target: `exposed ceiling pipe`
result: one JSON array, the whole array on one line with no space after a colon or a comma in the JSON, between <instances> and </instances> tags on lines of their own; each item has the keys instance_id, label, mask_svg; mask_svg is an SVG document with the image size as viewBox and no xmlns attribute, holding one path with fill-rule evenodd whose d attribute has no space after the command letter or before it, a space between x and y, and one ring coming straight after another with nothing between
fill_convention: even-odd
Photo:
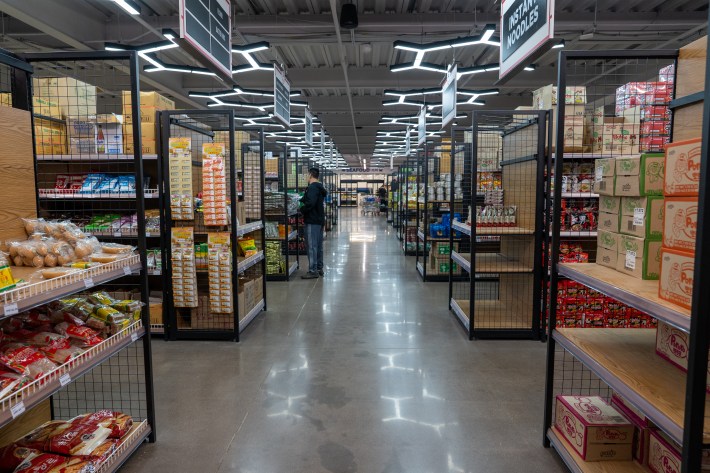
<instances>
[{"instance_id":1,"label":"exposed ceiling pipe","mask_svg":"<svg viewBox=\"0 0 710 473\"><path fill-rule=\"evenodd\" d=\"M351 91L348 74L348 67L346 62L345 51L340 32L340 27L337 15L337 9L336 0L330 0L330 7L338 42L341 62L341 65L343 70L344 76L352 123L353 132L357 149L359 155L361 155L358 137Z\"/></svg>"}]
</instances>

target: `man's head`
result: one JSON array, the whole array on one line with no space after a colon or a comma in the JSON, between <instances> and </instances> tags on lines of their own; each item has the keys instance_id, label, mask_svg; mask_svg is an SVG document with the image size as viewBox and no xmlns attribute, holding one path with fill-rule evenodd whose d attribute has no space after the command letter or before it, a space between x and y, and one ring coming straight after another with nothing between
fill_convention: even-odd
<instances>
[{"instance_id":1,"label":"man's head","mask_svg":"<svg viewBox=\"0 0 710 473\"><path fill-rule=\"evenodd\" d=\"M309 184L318 180L320 174L319 169L315 168L310 168L309 171Z\"/></svg>"}]
</instances>

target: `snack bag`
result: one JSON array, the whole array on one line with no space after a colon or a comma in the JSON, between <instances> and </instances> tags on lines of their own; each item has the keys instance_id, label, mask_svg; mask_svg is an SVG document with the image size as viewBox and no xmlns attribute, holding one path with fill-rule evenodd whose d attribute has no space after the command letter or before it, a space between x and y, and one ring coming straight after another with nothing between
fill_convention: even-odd
<instances>
[{"instance_id":1,"label":"snack bag","mask_svg":"<svg viewBox=\"0 0 710 473\"><path fill-rule=\"evenodd\" d=\"M255 255L258 251L254 239L239 239L238 241L239 249L243 256L248 257Z\"/></svg>"},{"instance_id":2,"label":"snack bag","mask_svg":"<svg viewBox=\"0 0 710 473\"><path fill-rule=\"evenodd\" d=\"M51 361L39 351L32 347L19 343L9 343L3 346L0 356L0 362L8 368L20 374L27 375L32 379L36 379L56 369L57 365Z\"/></svg>"},{"instance_id":3,"label":"snack bag","mask_svg":"<svg viewBox=\"0 0 710 473\"><path fill-rule=\"evenodd\" d=\"M64 322L57 325L54 329L59 333L65 335L72 339L72 344L81 347L88 348L100 344L103 340L96 331L86 326L78 326Z\"/></svg>"},{"instance_id":4,"label":"snack bag","mask_svg":"<svg viewBox=\"0 0 710 473\"><path fill-rule=\"evenodd\" d=\"M46 446L47 451L63 455L89 455L100 445L107 439L111 432L110 430L98 425L66 423L66 429L56 429L49 437Z\"/></svg>"}]
</instances>

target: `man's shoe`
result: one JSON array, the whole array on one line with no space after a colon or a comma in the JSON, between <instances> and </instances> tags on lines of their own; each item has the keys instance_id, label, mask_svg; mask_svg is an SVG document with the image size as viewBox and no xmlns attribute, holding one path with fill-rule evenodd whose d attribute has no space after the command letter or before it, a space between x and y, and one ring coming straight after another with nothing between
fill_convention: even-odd
<instances>
[{"instance_id":1,"label":"man's shoe","mask_svg":"<svg viewBox=\"0 0 710 473\"><path fill-rule=\"evenodd\" d=\"M318 275L321 277L325 276L324 275L324 271L325 270L322 269L318 270Z\"/></svg>"},{"instance_id":2,"label":"man's shoe","mask_svg":"<svg viewBox=\"0 0 710 473\"><path fill-rule=\"evenodd\" d=\"M316 273L308 272L300 277L303 279L316 279L320 276Z\"/></svg>"}]
</instances>

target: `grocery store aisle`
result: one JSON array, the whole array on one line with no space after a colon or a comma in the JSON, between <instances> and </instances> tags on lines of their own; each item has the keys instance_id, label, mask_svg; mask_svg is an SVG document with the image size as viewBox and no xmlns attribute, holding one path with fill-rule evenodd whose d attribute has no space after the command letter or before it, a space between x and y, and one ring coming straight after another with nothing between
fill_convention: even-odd
<instances>
[{"instance_id":1,"label":"grocery store aisle","mask_svg":"<svg viewBox=\"0 0 710 473\"><path fill-rule=\"evenodd\" d=\"M397 239L383 217L363 217L355 210L341 210L339 224L326 241L326 278L268 284L268 309L243 334L242 343L154 341L154 356L158 443L144 446L123 470L127 472L196 472L291 473L546 472L566 471L552 451L541 448L545 344L526 341L468 341L454 317L446 309L447 286L443 283L422 283L416 272L413 258L403 258Z\"/></svg>"}]
</instances>

